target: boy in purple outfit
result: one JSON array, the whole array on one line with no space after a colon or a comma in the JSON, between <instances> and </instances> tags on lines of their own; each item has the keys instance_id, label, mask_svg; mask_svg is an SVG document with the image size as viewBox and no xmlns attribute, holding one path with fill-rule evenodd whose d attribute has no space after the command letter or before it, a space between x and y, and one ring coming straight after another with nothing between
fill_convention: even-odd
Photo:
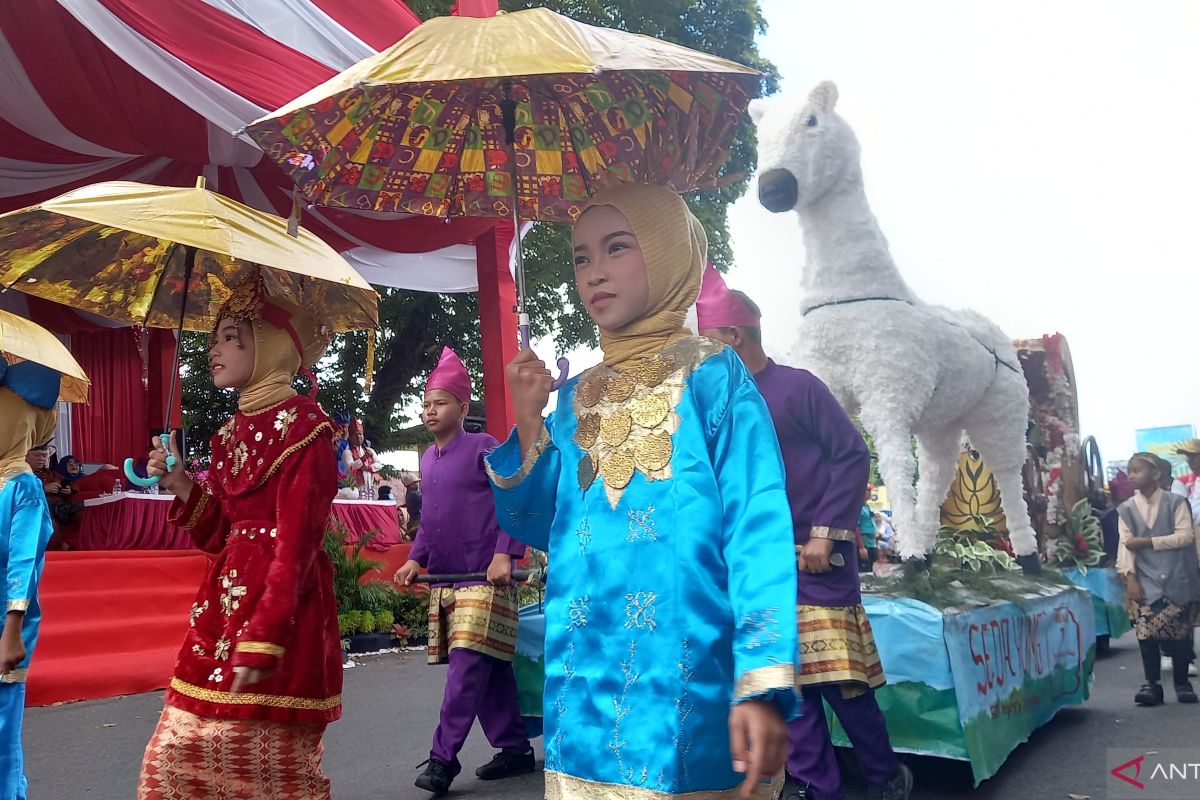
<instances>
[{"instance_id":1,"label":"boy in purple outfit","mask_svg":"<svg viewBox=\"0 0 1200 800\"><path fill-rule=\"evenodd\" d=\"M810 372L778 365L765 355L761 342L760 309L744 294L729 291L719 273L708 267L697 305L700 334L722 341L736 351L753 374L774 421L785 466L787 492L792 514L799 573L797 607L802 671L796 677L803 699L803 716L789 723L789 751L786 780L779 800L842 800L844 795L822 701L829 704L849 736L868 781L868 798L884 800L908 800L913 777L892 751L884 718L872 690L886 682L867 616L861 604L855 535L869 470L869 452L858 430L827 387Z\"/></svg>"},{"instance_id":2,"label":"boy in purple outfit","mask_svg":"<svg viewBox=\"0 0 1200 800\"><path fill-rule=\"evenodd\" d=\"M423 566L434 574L486 573L487 580L435 586L430 591L429 664L449 663L442 709L426 770L415 780L416 786L439 796L445 794L461 768L457 756L476 717L488 741L499 750L492 761L476 770L476 776L487 781L534 771L534 755L519 715L517 689L512 664L518 621L517 590L510 580L512 559L524 556L525 546L505 534L497 523L493 497L482 459L499 443L487 433L467 433L463 428L472 392L470 376L456 354L447 347L427 383L422 418L436 443L424 453L421 463L423 502L421 521L408 561L396 572L396 583L410 585Z\"/></svg>"}]
</instances>

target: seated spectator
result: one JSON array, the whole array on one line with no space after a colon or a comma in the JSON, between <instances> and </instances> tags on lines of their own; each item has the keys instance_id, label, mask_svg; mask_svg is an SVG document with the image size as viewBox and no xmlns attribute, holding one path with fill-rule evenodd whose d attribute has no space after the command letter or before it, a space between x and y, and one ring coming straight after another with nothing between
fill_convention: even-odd
<instances>
[{"instance_id":1,"label":"seated spectator","mask_svg":"<svg viewBox=\"0 0 1200 800\"><path fill-rule=\"evenodd\" d=\"M49 468L50 445L46 444L29 450L26 455L26 461L35 476L41 479L52 517L56 524L71 525L76 521L83 508L82 504L73 499L75 491L71 483L58 473Z\"/></svg>"},{"instance_id":2,"label":"seated spectator","mask_svg":"<svg viewBox=\"0 0 1200 800\"><path fill-rule=\"evenodd\" d=\"M408 523L405 530L410 534L414 534L420 523L421 509L421 502L420 481L419 477L409 472L404 472L400 478L406 489L404 506L408 517Z\"/></svg>"},{"instance_id":3,"label":"seated spectator","mask_svg":"<svg viewBox=\"0 0 1200 800\"><path fill-rule=\"evenodd\" d=\"M874 515L877 529L877 554L880 561L887 563L896 556L896 551L894 537L894 530L888 517L880 511L875 511Z\"/></svg>"},{"instance_id":4,"label":"seated spectator","mask_svg":"<svg viewBox=\"0 0 1200 800\"><path fill-rule=\"evenodd\" d=\"M397 503L396 507L398 527L401 533L401 537L402 541L410 541L411 538L408 533L408 523L409 517L405 507ZM377 498L382 501L386 501L397 502L392 493L393 489L390 485L384 484L379 487Z\"/></svg>"},{"instance_id":5,"label":"seated spectator","mask_svg":"<svg viewBox=\"0 0 1200 800\"><path fill-rule=\"evenodd\" d=\"M69 455L59 460L55 469L65 484L70 485L74 483L85 476L83 465L74 455Z\"/></svg>"}]
</instances>

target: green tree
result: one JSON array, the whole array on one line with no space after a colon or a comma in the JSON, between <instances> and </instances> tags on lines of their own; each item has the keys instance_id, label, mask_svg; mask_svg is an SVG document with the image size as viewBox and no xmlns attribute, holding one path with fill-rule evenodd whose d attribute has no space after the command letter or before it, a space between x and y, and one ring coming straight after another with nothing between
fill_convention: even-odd
<instances>
[{"instance_id":1,"label":"green tree","mask_svg":"<svg viewBox=\"0 0 1200 800\"><path fill-rule=\"evenodd\" d=\"M374 386L368 396L362 390L367 334L341 335L318 372L322 382L321 401L327 411L342 408L361 413L376 450L387 450L411 442L421 434L406 429L399 408L420 395L422 378L434 367L443 345L450 345L476 370L481 363L477 297L473 294L440 295L382 288ZM500 0L502 10L513 11L536 6L549 8L586 23L642 33L754 66L764 72L763 92L774 92L779 78L774 67L758 54L754 38L767 28L757 0L548 0ZM569 227L539 223L524 237L523 246L534 336L554 336L561 350L597 344L597 331L574 297ZM725 209L746 191L747 177L715 192L689 194L686 199L708 233L710 258L719 269L726 270L732 261ZM188 372L184 400L198 403L188 414L189 424L215 428L232 407L232 400L209 388L191 386L198 381L208 381L207 368ZM726 172L748 174L754 170L756 142L752 123L746 118L735 140ZM409 7L423 19L448 14L453 0L410 0ZM475 374L477 388L482 389L481 375Z\"/></svg>"},{"instance_id":2,"label":"green tree","mask_svg":"<svg viewBox=\"0 0 1200 800\"><path fill-rule=\"evenodd\" d=\"M188 456L206 458L211 454L209 441L221 424L236 411L236 395L232 392L218 389L213 385L208 365L209 334L185 332L181 340L181 400L183 411L183 421L187 434Z\"/></svg>"}]
</instances>

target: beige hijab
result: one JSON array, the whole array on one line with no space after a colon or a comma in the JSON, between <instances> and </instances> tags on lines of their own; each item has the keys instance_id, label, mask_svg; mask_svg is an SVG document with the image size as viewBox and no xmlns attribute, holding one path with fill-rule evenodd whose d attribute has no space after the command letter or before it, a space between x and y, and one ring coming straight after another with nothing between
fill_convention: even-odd
<instances>
[{"instance_id":1,"label":"beige hijab","mask_svg":"<svg viewBox=\"0 0 1200 800\"><path fill-rule=\"evenodd\" d=\"M601 331L600 340L605 365L618 369L630 366L691 334L683 325L687 313L698 297L703 269L707 256L707 238L702 226L678 194L668 188L643 184L618 184L600 192L584 206L584 211L595 205L607 205L617 209L626 217L639 243L646 263L649 292L647 306L640 317L617 330Z\"/></svg>"},{"instance_id":2,"label":"beige hijab","mask_svg":"<svg viewBox=\"0 0 1200 800\"><path fill-rule=\"evenodd\" d=\"M31 471L25 459L27 453L34 447L48 442L53 435L57 424L57 408L42 409L30 404L9 389L0 387L0 487L17 474Z\"/></svg>"},{"instance_id":3,"label":"beige hijab","mask_svg":"<svg viewBox=\"0 0 1200 800\"><path fill-rule=\"evenodd\" d=\"M252 375L245 385L239 390L238 409L244 413L253 412L276 404L296 395L292 382L301 365L301 357L288 333L261 318L249 321L254 333L255 347L255 360Z\"/></svg>"}]
</instances>

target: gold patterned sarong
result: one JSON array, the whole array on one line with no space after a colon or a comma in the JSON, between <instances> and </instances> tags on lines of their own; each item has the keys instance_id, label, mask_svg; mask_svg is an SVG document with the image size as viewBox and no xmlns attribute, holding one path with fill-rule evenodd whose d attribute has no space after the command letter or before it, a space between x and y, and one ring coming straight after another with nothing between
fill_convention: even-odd
<instances>
[{"instance_id":1,"label":"gold patterned sarong","mask_svg":"<svg viewBox=\"0 0 1200 800\"><path fill-rule=\"evenodd\" d=\"M137 793L138 800L238 800L252 797L258 800L330 800L330 782L321 769L323 723L282 723L259 720L236 720L202 717L169 705L164 708L157 727L145 751Z\"/></svg>"},{"instance_id":2,"label":"gold patterned sarong","mask_svg":"<svg viewBox=\"0 0 1200 800\"><path fill-rule=\"evenodd\" d=\"M797 676L797 686L834 683L857 684L864 688L876 688L884 684L886 680L867 614L862 605L831 607L797 604L797 613L801 669Z\"/></svg>"},{"instance_id":3,"label":"gold patterned sarong","mask_svg":"<svg viewBox=\"0 0 1200 800\"><path fill-rule=\"evenodd\" d=\"M447 587L435 587L430 590L428 625L428 664L447 664L450 650L461 647L506 661L511 661L514 655L518 620L518 600L517 587L513 585L499 587L487 585L457 588Z\"/></svg>"}]
</instances>

